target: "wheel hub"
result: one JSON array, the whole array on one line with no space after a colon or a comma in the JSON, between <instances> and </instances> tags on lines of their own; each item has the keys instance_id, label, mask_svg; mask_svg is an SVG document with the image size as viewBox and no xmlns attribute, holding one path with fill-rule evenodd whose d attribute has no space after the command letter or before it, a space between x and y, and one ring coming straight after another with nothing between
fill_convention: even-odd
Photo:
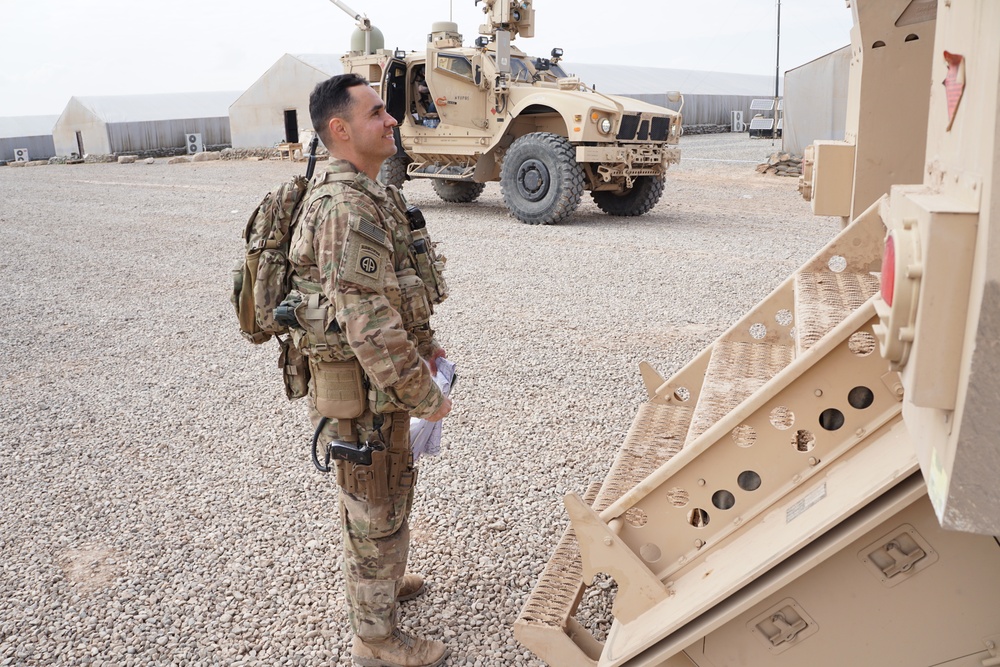
<instances>
[{"instance_id":1,"label":"wheel hub","mask_svg":"<svg viewBox=\"0 0 1000 667\"><path fill-rule=\"evenodd\" d=\"M519 193L523 198L533 202L540 201L548 193L550 182L550 176L546 167L541 161L534 159L528 159L520 165L517 175L517 186Z\"/></svg>"}]
</instances>

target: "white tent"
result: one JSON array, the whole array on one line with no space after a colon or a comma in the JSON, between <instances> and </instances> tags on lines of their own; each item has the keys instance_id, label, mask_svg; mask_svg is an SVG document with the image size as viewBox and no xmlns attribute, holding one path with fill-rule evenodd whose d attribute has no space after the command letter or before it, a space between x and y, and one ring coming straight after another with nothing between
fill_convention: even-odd
<instances>
[{"instance_id":1,"label":"white tent","mask_svg":"<svg viewBox=\"0 0 1000 667\"><path fill-rule=\"evenodd\" d=\"M568 73L579 77L582 83L595 87L597 91L615 94L653 94L678 91L686 95L734 95L764 97L773 96L774 78L769 76L666 68L582 63L561 63L562 68Z\"/></svg>"},{"instance_id":2,"label":"white tent","mask_svg":"<svg viewBox=\"0 0 1000 667\"><path fill-rule=\"evenodd\" d=\"M841 140L845 139L848 86L851 56L851 46L846 46L785 73L785 97L782 141L785 152L801 155L806 147L814 141L830 139Z\"/></svg>"},{"instance_id":3,"label":"white tent","mask_svg":"<svg viewBox=\"0 0 1000 667\"><path fill-rule=\"evenodd\" d=\"M227 91L71 98L52 131L57 155L84 154L110 154L185 147L188 133L201 133L204 146L226 145L230 143L228 108L240 92Z\"/></svg>"},{"instance_id":4,"label":"white tent","mask_svg":"<svg viewBox=\"0 0 1000 667\"><path fill-rule=\"evenodd\" d=\"M44 115L40 116L0 117L0 161L15 161L15 151L25 151L29 159L47 159L54 156L55 152L52 131L59 116L53 115Z\"/></svg>"},{"instance_id":5,"label":"white tent","mask_svg":"<svg viewBox=\"0 0 1000 667\"><path fill-rule=\"evenodd\" d=\"M309 96L317 84L343 71L338 55L285 54L273 65L229 107L232 133L232 144L234 148L269 147L281 142L298 142L302 130L312 130L308 107Z\"/></svg>"},{"instance_id":6,"label":"white tent","mask_svg":"<svg viewBox=\"0 0 1000 667\"><path fill-rule=\"evenodd\" d=\"M751 117L750 104L754 98L774 98L774 78L762 75L651 67L578 63L560 63L564 70L580 78L582 83L593 87L600 92L623 95L661 106L677 109L678 105L667 101L667 93L674 90L684 95L683 116L685 126L707 124L730 124L732 111L741 111L745 119Z\"/></svg>"}]
</instances>

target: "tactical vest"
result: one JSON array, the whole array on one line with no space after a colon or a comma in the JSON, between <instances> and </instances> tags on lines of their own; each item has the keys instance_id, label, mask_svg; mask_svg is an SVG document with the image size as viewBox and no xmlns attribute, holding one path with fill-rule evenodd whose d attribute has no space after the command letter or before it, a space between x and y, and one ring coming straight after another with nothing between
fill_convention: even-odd
<instances>
[{"instance_id":1,"label":"tactical vest","mask_svg":"<svg viewBox=\"0 0 1000 667\"><path fill-rule=\"evenodd\" d=\"M434 307L448 297L448 289L443 276L445 257L437 255L418 208L408 206L402 194L393 186L388 186L386 201L376 202L377 226L387 234L392 246L392 264L399 290L385 290L384 295L401 317L404 328L417 340L418 351L428 345L433 334L428 324ZM294 312L303 329L292 329L292 335L297 348L315 361L331 362L353 360L355 356L345 335L341 333L335 318L335 307L323 293L320 285L295 274L292 283L303 299ZM315 202L325 197L333 198L335 204L345 201L351 188L371 197L358 182L361 174L324 172L315 176L299 214L304 215ZM373 387L369 391L369 398L375 402L377 412L392 411L390 398Z\"/></svg>"}]
</instances>

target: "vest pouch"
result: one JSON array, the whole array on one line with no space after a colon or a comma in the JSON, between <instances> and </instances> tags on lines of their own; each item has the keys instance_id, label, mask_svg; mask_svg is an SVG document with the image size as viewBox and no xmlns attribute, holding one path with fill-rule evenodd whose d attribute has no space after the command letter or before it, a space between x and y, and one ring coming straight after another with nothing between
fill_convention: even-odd
<instances>
[{"instance_id":1,"label":"vest pouch","mask_svg":"<svg viewBox=\"0 0 1000 667\"><path fill-rule=\"evenodd\" d=\"M282 374L287 400L295 400L307 396L309 389L310 370L307 358L303 355L294 342L289 338L284 339L278 338L280 349L278 364Z\"/></svg>"},{"instance_id":2,"label":"vest pouch","mask_svg":"<svg viewBox=\"0 0 1000 667\"><path fill-rule=\"evenodd\" d=\"M355 419L364 413L367 403L361 367L356 359L344 361L322 361L310 356L309 365L312 377L313 398L316 410L322 416L333 419Z\"/></svg>"},{"instance_id":3,"label":"vest pouch","mask_svg":"<svg viewBox=\"0 0 1000 667\"><path fill-rule=\"evenodd\" d=\"M257 262L255 279L253 285L253 292L256 321L262 330L273 333L284 331L285 327L277 323L274 318L274 310L284 299L288 293L286 277L287 267L287 260L285 254L280 249L264 248L261 253Z\"/></svg>"},{"instance_id":4,"label":"vest pouch","mask_svg":"<svg viewBox=\"0 0 1000 667\"><path fill-rule=\"evenodd\" d=\"M440 304L448 295L448 289L443 276L445 257L437 254L434 246L425 228L412 231L413 242L410 247L415 263L417 273L424 283L431 303Z\"/></svg>"},{"instance_id":5,"label":"vest pouch","mask_svg":"<svg viewBox=\"0 0 1000 667\"><path fill-rule=\"evenodd\" d=\"M295 309L295 316L301 327L298 331L293 329L293 334L298 334L303 350L307 356L327 361L341 361L354 358L354 353L346 337L341 332L335 318L335 310L330 306L329 302L322 294L312 293L305 296Z\"/></svg>"},{"instance_id":6,"label":"vest pouch","mask_svg":"<svg viewBox=\"0 0 1000 667\"><path fill-rule=\"evenodd\" d=\"M411 270L395 274L399 285L401 301L400 313L404 327L408 330L425 325L430 321L431 309L426 288L423 280L413 273L409 273Z\"/></svg>"},{"instance_id":7,"label":"vest pouch","mask_svg":"<svg viewBox=\"0 0 1000 667\"><path fill-rule=\"evenodd\" d=\"M254 342L259 343L268 339L271 335L263 334L257 322L254 304L253 291L256 279L260 255L260 251L254 251L246 255L245 261L240 261L232 272L234 286L231 301L235 307L241 332Z\"/></svg>"}]
</instances>

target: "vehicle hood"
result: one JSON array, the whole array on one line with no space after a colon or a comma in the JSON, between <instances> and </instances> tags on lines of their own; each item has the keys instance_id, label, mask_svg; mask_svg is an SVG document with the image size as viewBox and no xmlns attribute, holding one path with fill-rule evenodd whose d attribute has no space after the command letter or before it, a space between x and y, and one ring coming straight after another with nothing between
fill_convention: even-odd
<instances>
[{"instance_id":1,"label":"vehicle hood","mask_svg":"<svg viewBox=\"0 0 1000 667\"><path fill-rule=\"evenodd\" d=\"M562 90L555 87L543 87L531 85L517 85L510 88L511 111L516 115L522 110L532 105L542 105L551 107L563 113L578 113L594 108L614 112L618 110L614 103L620 104L625 113L648 113L675 116L677 112L667 108L620 95L607 95L581 90Z\"/></svg>"}]
</instances>

